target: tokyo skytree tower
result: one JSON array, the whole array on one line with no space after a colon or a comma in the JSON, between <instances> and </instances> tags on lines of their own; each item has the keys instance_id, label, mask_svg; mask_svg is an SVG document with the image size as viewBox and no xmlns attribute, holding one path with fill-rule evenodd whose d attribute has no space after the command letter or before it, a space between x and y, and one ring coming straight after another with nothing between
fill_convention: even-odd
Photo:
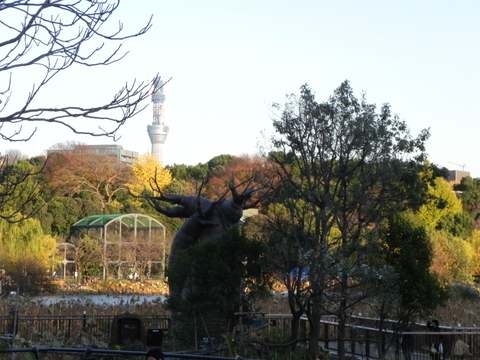
<instances>
[{"instance_id":1,"label":"tokyo skytree tower","mask_svg":"<svg viewBox=\"0 0 480 360\"><path fill-rule=\"evenodd\" d=\"M155 88L152 94L151 98L153 105L153 121L151 125L148 125L147 130L152 145L151 152L157 159L163 166L163 157L164 145L169 131L169 127L165 125L163 118L163 104L165 100L165 97L163 89L164 82L159 77L155 84Z\"/></svg>"}]
</instances>

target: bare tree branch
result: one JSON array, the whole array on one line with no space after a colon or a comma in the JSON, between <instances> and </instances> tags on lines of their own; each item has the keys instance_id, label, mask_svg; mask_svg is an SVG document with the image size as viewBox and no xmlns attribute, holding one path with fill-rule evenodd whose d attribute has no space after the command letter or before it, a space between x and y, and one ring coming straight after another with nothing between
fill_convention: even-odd
<instances>
[{"instance_id":1,"label":"bare tree branch","mask_svg":"<svg viewBox=\"0 0 480 360\"><path fill-rule=\"evenodd\" d=\"M31 139L36 129L23 135L21 124L25 122L44 122L60 124L70 129L73 133L114 138L117 131L126 121L145 109L148 104L147 98L156 90L155 85L158 80L158 75L149 81L134 81L123 86L114 94L109 102L90 107L80 106L76 104L60 107L54 105L38 106L34 100L42 93L46 92L46 85L61 72L68 69L74 65L91 67L116 63L124 58L128 52L121 50L125 40L143 35L152 27L152 17L138 32L126 33L121 22L114 28L110 27L112 16L119 7L120 0L5 0L0 3L0 82L4 88L0 88L0 136L3 140L14 141L26 141ZM13 87L21 73L33 70L38 77L32 85L28 94L23 94ZM3 125L8 124L19 124L13 130ZM80 129L78 125L86 123L93 126Z\"/></svg>"},{"instance_id":2,"label":"bare tree branch","mask_svg":"<svg viewBox=\"0 0 480 360\"><path fill-rule=\"evenodd\" d=\"M93 106L81 105L74 96L65 107L53 102L42 103L41 96L48 94L53 85L52 80L68 71L76 71L80 68L114 64L124 58L128 52L123 50L122 46L126 40L145 34L152 26L152 17L139 30L129 33L125 31L122 23L112 24L113 18L120 4L119 0L0 0L0 139L7 141L29 141L35 135L37 128L25 127L25 124L52 123L62 125L77 134L115 138L116 132L124 123L147 107L149 96L157 90L158 74L150 81L132 81L124 85L107 100L99 101ZM15 166L4 156L0 156L0 219L14 222L30 217L37 208L35 204L38 196L38 189L33 177L38 171Z\"/></svg>"}]
</instances>

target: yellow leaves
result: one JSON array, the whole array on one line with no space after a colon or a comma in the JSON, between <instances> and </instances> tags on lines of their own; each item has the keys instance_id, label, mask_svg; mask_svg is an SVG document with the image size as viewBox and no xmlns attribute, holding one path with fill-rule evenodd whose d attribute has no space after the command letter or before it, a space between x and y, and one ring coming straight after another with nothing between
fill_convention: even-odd
<instances>
[{"instance_id":1,"label":"yellow leaves","mask_svg":"<svg viewBox=\"0 0 480 360\"><path fill-rule=\"evenodd\" d=\"M43 233L39 220L31 218L12 224L0 219L0 246L1 260L8 263L13 264L20 262L23 259L29 259L28 261L34 263L39 267L44 269L51 268L52 260L55 256L57 252L55 239L51 236Z\"/></svg>"},{"instance_id":2,"label":"yellow leaves","mask_svg":"<svg viewBox=\"0 0 480 360\"><path fill-rule=\"evenodd\" d=\"M474 230L470 239L467 240L469 241L471 248L471 253L473 264L474 269L473 271L476 276L480 275L480 231L476 230Z\"/></svg>"},{"instance_id":3,"label":"yellow leaves","mask_svg":"<svg viewBox=\"0 0 480 360\"><path fill-rule=\"evenodd\" d=\"M441 218L449 214L457 214L462 212L462 206L460 201L452 190L452 186L442 178L439 177L434 180L434 186L428 185L428 192L431 198L428 203L422 206L419 210L417 214L422 220L425 225L430 229L434 229Z\"/></svg>"},{"instance_id":4,"label":"yellow leaves","mask_svg":"<svg viewBox=\"0 0 480 360\"><path fill-rule=\"evenodd\" d=\"M160 189L163 189L169 185L172 181L172 176L170 171L163 168L161 164L153 154L144 154L134 161L132 165L132 171L135 179L130 183L126 184L126 187L135 195L141 195L145 189L151 190L151 182L155 179Z\"/></svg>"},{"instance_id":5,"label":"yellow leaves","mask_svg":"<svg viewBox=\"0 0 480 360\"><path fill-rule=\"evenodd\" d=\"M467 241L444 232L436 231L431 232L431 239L433 246L434 255L433 260L432 269L444 282L455 284L468 284L472 282L472 275L475 270L474 246Z\"/></svg>"}]
</instances>

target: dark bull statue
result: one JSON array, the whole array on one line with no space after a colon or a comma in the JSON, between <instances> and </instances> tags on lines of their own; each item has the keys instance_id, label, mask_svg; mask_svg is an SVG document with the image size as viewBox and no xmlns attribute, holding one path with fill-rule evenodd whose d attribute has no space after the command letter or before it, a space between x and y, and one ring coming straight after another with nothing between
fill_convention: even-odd
<instances>
[{"instance_id":1,"label":"dark bull statue","mask_svg":"<svg viewBox=\"0 0 480 360\"><path fill-rule=\"evenodd\" d=\"M169 268L173 268L182 250L184 250L194 245L199 241L217 238L225 231L231 227L238 224L243 214L243 210L256 207L262 197L254 201L248 202L259 189L247 188L243 192L239 192L235 186L230 186L229 191L232 197L226 200L227 191L219 200L213 201L200 196L185 196L170 194L163 194L157 186L156 190L161 195L157 197L148 197L151 203L157 211L169 217L187 218L187 220L180 228L173 238L168 264ZM184 284L177 284L169 282L170 296L180 296L184 288ZM167 203L177 205L172 207L164 205Z\"/></svg>"}]
</instances>

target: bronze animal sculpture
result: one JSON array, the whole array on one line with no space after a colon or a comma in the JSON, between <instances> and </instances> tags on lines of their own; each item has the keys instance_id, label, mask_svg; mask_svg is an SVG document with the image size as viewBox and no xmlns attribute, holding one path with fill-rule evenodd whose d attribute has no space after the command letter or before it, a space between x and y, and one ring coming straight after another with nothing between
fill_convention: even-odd
<instances>
[{"instance_id":1,"label":"bronze animal sculpture","mask_svg":"<svg viewBox=\"0 0 480 360\"><path fill-rule=\"evenodd\" d=\"M187 344L197 334L194 325L197 321L198 312L191 310L202 305L196 300L195 304L190 303L189 295L195 292L195 280L181 271L175 272L183 264L185 251L199 242L207 241L219 238L228 229L240 223L244 209L254 208L271 193L264 191L268 186L252 186L252 178L237 185L231 185L219 199L213 200L200 196L202 187L200 189L197 196L186 196L163 193L157 183L155 178L151 180L151 189L160 196L146 196L150 203L158 212L168 217L187 219L174 235L168 260L169 275L168 279L169 293L169 305L175 304L172 310L172 326L174 330L174 342ZM210 312L206 310L207 312L200 315L205 328L210 328L208 336L212 335L213 327L218 334L226 332L231 323L228 319L224 319L221 312ZM211 289L214 294L215 289Z\"/></svg>"},{"instance_id":2,"label":"bronze animal sculpture","mask_svg":"<svg viewBox=\"0 0 480 360\"><path fill-rule=\"evenodd\" d=\"M169 269L174 268L181 251L195 245L197 242L216 238L229 228L238 224L243 214L243 210L256 207L263 196L249 203L254 193L260 190L252 187L248 188L241 192L237 191L238 187L233 185L228 188L232 198L226 199L227 192L217 200L213 201L201 196L186 196L171 194L163 194L157 186L155 190L161 195L156 197L148 197L149 201L157 211L169 217L187 218L187 221L182 225L173 238L168 264ZM184 288L184 284L169 282L170 296L180 296ZM177 205L172 207L164 205L167 203Z\"/></svg>"}]
</instances>

